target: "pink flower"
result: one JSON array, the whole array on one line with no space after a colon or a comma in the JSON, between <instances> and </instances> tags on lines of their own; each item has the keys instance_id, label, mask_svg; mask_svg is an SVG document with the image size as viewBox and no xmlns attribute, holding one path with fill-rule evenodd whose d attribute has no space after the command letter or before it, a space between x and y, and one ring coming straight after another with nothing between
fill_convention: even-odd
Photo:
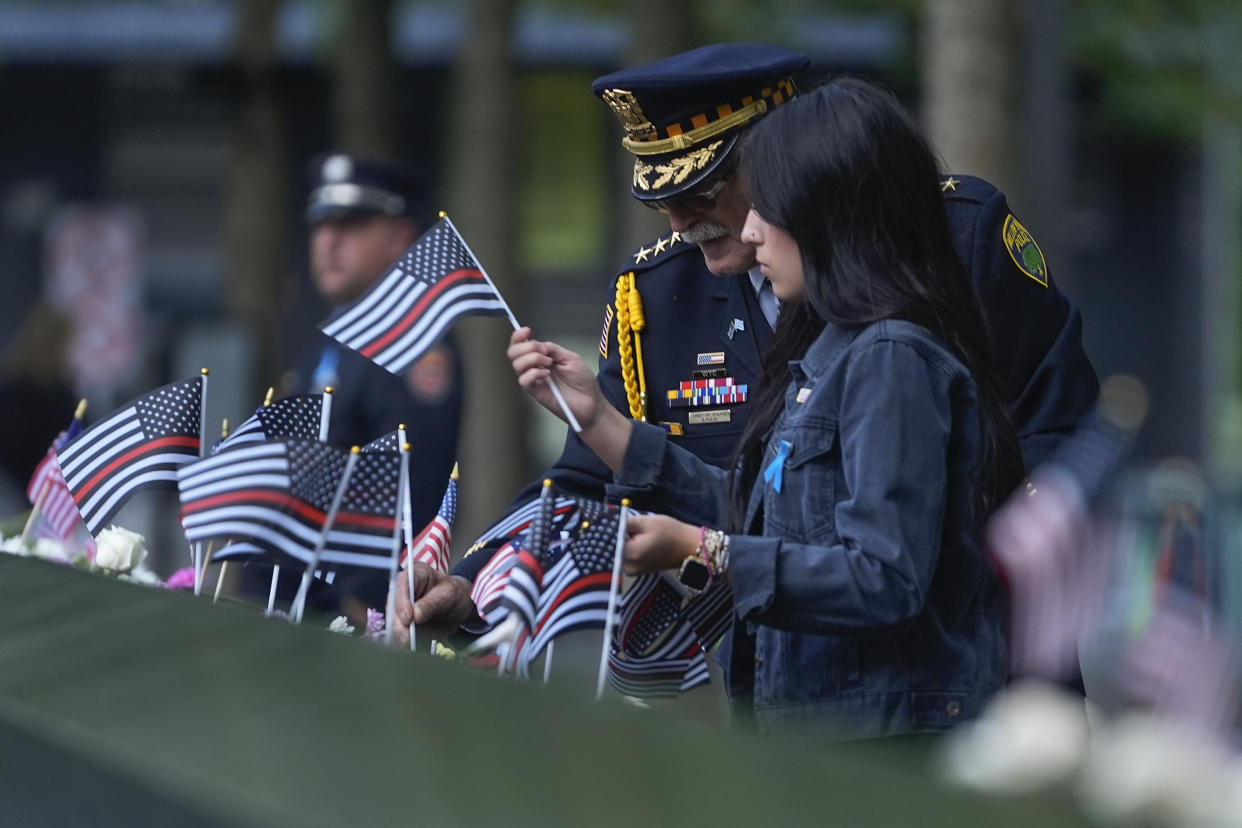
<instances>
[{"instance_id":1,"label":"pink flower","mask_svg":"<svg viewBox=\"0 0 1242 828\"><path fill-rule=\"evenodd\" d=\"M164 585L167 589L193 589L195 581L195 571L193 567L186 567L179 569L169 576Z\"/></svg>"},{"instance_id":2,"label":"pink flower","mask_svg":"<svg viewBox=\"0 0 1242 828\"><path fill-rule=\"evenodd\" d=\"M383 638L386 628L385 613L369 608L367 610L367 624L365 637L372 640L378 640Z\"/></svg>"}]
</instances>

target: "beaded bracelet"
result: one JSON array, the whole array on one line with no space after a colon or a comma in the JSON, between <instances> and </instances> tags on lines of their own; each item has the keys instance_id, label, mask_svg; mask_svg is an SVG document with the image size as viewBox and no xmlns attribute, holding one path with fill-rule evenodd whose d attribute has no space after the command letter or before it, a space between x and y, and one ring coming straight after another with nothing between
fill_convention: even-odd
<instances>
[{"instance_id":1,"label":"beaded bracelet","mask_svg":"<svg viewBox=\"0 0 1242 828\"><path fill-rule=\"evenodd\" d=\"M703 560L707 566L710 578L714 581L717 575L717 571L714 558L707 549L707 537L710 530L705 526L700 526L699 538L698 545L694 553L694 556Z\"/></svg>"},{"instance_id":2,"label":"beaded bracelet","mask_svg":"<svg viewBox=\"0 0 1242 828\"><path fill-rule=\"evenodd\" d=\"M700 538L699 555L705 560L714 579L724 572L727 567L728 557L728 545L729 537L722 530L707 529L704 525L701 529Z\"/></svg>"}]
</instances>

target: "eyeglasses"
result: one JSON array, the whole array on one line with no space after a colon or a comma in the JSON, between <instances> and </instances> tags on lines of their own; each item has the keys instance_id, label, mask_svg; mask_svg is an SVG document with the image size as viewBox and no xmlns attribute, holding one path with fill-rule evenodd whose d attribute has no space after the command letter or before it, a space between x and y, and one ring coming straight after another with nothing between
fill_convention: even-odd
<instances>
[{"instance_id":1,"label":"eyeglasses","mask_svg":"<svg viewBox=\"0 0 1242 828\"><path fill-rule=\"evenodd\" d=\"M714 204L714 200L731 180L736 170L736 165L732 165L711 182L692 190L667 199L653 200L642 202L647 206L662 213L667 213L672 204L677 203L689 207L699 207L703 209L710 209Z\"/></svg>"}]
</instances>

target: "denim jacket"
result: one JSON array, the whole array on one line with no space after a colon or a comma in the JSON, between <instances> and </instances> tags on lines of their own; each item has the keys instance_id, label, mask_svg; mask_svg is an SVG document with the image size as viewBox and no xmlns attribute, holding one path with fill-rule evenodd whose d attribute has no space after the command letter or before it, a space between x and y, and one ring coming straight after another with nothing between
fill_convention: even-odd
<instances>
[{"instance_id":1,"label":"denim jacket","mask_svg":"<svg viewBox=\"0 0 1242 828\"><path fill-rule=\"evenodd\" d=\"M723 658L735 711L753 713L761 731L794 731L843 738L943 729L977 714L983 702L1003 685L1006 673L1005 600L999 581L982 551L979 516L974 515L975 477L981 442L976 387L968 369L925 329L902 320L885 320L852 331L829 324L800 361L792 362L784 409L766 438L765 459L749 497L745 535L733 535L730 545L735 624ZM671 514L694 523L723 526L727 499L727 475L670 443L662 429L637 423L617 483L638 488L667 488Z\"/></svg>"}]
</instances>

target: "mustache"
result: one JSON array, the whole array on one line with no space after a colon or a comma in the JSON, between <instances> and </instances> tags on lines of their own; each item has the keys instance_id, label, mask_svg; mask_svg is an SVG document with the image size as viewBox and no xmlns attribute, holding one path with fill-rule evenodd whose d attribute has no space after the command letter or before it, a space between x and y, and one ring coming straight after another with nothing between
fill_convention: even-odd
<instances>
[{"instance_id":1,"label":"mustache","mask_svg":"<svg viewBox=\"0 0 1242 828\"><path fill-rule=\"evenodd\" d=\"M681 239L696 245L729 235L729 229L721 223L699 222L681 233Z\"/></svg>"}]
</instances>

